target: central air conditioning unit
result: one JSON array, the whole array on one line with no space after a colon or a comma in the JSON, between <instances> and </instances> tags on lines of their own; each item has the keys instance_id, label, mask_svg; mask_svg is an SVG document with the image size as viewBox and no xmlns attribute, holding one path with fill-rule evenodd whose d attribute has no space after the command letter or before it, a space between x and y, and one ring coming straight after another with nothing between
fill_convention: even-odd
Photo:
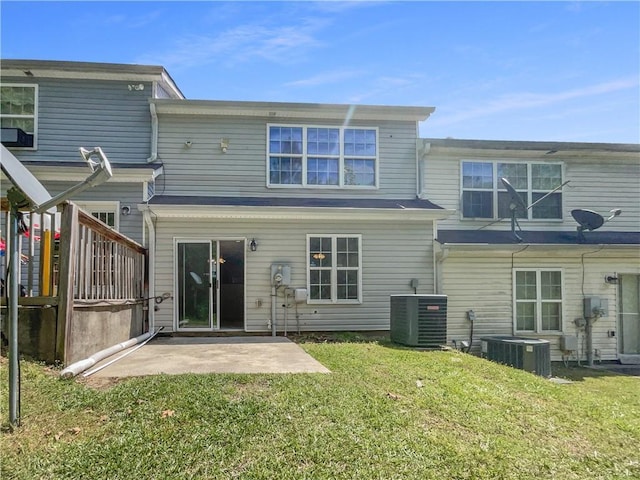
<instances>
[{"instance_id":1,"label":"central air conditioning unit","mask_svg":"<svg viewBox=\"0 0 640 480\"><path fill-rule=\"evenodd\" d=\"M414 294L390 295L390 337L392 341L403 345L428 348L438 348L447 344L447 295Z\"/></svg>"},{"instance_id":2,"label":"central air conditioning unit","mask_svg":"<svg viewBox=\"0 0 640 480\"><path fill-rule=\"evenodd\" d=\"M507 336L491 336L481 338L481 348L483 356L489 360L533 373L545 377L551 377L550 342L546 340L521 337Z\"/></svg>"}]
</instances>

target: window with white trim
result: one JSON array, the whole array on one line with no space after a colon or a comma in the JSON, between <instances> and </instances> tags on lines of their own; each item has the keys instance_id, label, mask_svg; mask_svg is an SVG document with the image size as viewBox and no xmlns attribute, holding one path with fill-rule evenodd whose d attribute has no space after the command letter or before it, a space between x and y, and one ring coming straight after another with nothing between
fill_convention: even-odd
<instances>
[{"instance_id":1,"label":"window with white trim","mask_svg":"<svg viewBox=\"0 0 640 480\"><path fill-rule=\"evenodd\" d=\"M118 201L74 201L78 206L89 213L93 216L114 229L119 230L119 217L120 207Z\"/></svg>"},{"instance_id":2,"label":"window with white trim","mask_svg":"<svg viewBox=\"0 0 640 480\"><path fill-rule=\"evenodd\" d=\"M377 187L377 172L378 132L376 128L366 128L311 126L268 125L268 185L272 187L292 186L313 188L330 187Z\"/></svg>"},{"instance_id":3,"label":"window with white trim","mask_svg":"<svg viewBox=\"0 0 640 480\"><path fill-rule=\"evenodd\" d=\"M309 303L361 303L361 235L307 235L308 267L307 277L308 281Z\"/></svg>"},{"instance_id":4,"label":"window with white trim","mask_svg":"<svg viewBox=\"0 0 640 480\"><path fill-rule=\"evenodd\" d=\"M516 269L514 273L514 312L515 330L519 332L557 332L562 331L562 303L563 299L562 276L562 271L555 269Z\"/></svg>"},{"instance_id":5,"label":"window with white trim","mask_svg":"<svg viewBox=\"0 0 640 480\"><path fill-rule=\"evenodd\" d=\"M28 135L27 144L22 146L32 148L36 146L37 121L38 97L38 86L34 84L3 84L0 88L0 115L2 128L18 128Z\"/></svg>"},{"instance_id":6,"label":"window with white trim","mask_svg":"<svg viewBox=\"0 0 640 480\"><path fill-rule=\"evenodd\" d=\"M561 163L537 163L485 161L463 161L461 166L462 212L463 218L475 218L492 219L507 218L511 216L509 206L511 198L499 178L506 178L527 205L531 205L563 183L563 171ZM551 194L546 198L526 211L519 209L515 210L519 219L562 219L562 194L560 190Z\"/></svg>"}]
</instances>

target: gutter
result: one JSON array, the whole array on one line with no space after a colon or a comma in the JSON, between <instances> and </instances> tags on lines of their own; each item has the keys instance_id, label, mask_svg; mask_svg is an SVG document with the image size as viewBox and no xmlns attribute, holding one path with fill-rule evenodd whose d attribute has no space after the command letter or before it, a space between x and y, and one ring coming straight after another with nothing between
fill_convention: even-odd
<instances>
[{"instance_id":1,"label":"gutter","mask_svg":"<svg viewBox=\"0 0 640 480\"><path fill-rule=\"evenodd\" d=\"M151 149L151 156L147 159L147 163L151 163L156 161L158 157L158 118L156 109L156 105L154 103L150 103L151 125L151 137L150 141Z\"/></svg>"}]
</instances>

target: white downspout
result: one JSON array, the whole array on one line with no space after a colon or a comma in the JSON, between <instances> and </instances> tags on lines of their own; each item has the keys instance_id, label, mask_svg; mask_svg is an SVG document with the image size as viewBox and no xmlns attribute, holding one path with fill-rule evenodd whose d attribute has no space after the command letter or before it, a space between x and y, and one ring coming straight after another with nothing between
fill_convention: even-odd
<instances>
[{"instance_id":1,"label":"white downspout","mask_svg":"<svg viewBox=\"0 0 640 480\"><path fill-rule=\"evenodd\" d=\"M150 102L151 126L151 137L150 141L151 149L151 156L147 159L147 163L151 163L156 161L158 157L158 118L155 104Z\"/></svg>"},{"instance_id":2,"label":"white downspout","mask_svg":"<svg viewBox=\"0 0 640 480\"><path fill-rule=\"evenodd\" d=\"M149 264L148 269L148 293L147 297L150 299L154 299L154 301L149 303L148 311L149 321L149 330L153 331L155 327L155 250L156 248L155 227L151 218L149 207L146 205L142 205L138 207L142 211L144 220L148 229L148 260Z\"/></svg>"},{"instance_id":3,"label":"white downspout","mask_svg":"<svg viewBox=\"0 0 640 480\"><path fill-rule=\"evenodd\" d=\"M449 254L449 250L446 246L442 246L434 240L434 250L435 264L434 273L435 277L434 285L436 290L435 293L438 294L443 294L443 263L447 258ZM437 251L435 250L437 245Z\"/></svg>"},{"instance_id":4,"label":"white downspout","mask_svg":"<svg viewBox=\"0 0 640 480\"><path fill-rule=\"evenodd\" d=\"M430 150L431 144L425 139L418 138L416 141L416 198L423 199L425 194L424 187L426 168L426 157Z\"/></svg>"}]
</instances>

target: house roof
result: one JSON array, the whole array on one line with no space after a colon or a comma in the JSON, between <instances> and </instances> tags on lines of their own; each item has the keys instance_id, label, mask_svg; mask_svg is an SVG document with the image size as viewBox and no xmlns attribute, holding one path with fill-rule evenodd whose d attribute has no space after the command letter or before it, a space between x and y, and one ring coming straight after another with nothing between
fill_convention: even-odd
<instances>
[{"instance_id":1,"label":"house roof","mask_svg":"<svg viewBox=\"0 0 640 480\"><path fill-rule=\"evenodd\" d=\"M37 178L44 181L80 181L85 179L90 171L86 163L81 161L49 161L21 160L21 163ZM134 163L116 163L110 162L113 173L113 177L108 181L117 183L124 182L137 182L150 181L154 179L159 175L163 173L163 168L161 164Z\"/></svg>"},{"instance_id":2,"label":"house roof","mask_svg":"<svg viewBox=\"0 0 640 480\"><path fill-rule=\"evenodd\" d=\"M551 156L557 153L563 153L574 152L578 153L593 152L640 153L640 144L612 143L559 142L539 141L512 141L444 138L446 139L427 138L423 139L433 147L438 147L468 149L507 150L525 150L542 152Z\"/></svg>"},{"instance_id":3,"label":"house roof","mask_svg":"<svg viewBox=\"0 0 640 480\"><path fill-rule=\"evenodd\" d=\"M276 122L282 119L306 118L339 120L346 123L350 120L379 120L422 121L427 119L436 108L432 107L334 104L302 103L270 102L240 101L152 99L158 114L169 114L210 115L267 117Z\"/></svg>"},{"instance_id":4,"label":"house roof","mask_svg":"<svg viewBox=\"0 0 640 480\"><path fill-rule=\"evenodd\" d=\"M194 196L167 196L154 196L147 204L138 206L140 210L151 210L158 216L180 218L224 218L263 219L312 219L330 222L363 220L376 221L431 221L445 218L453 213L427 200L417 199L314 198L280 197L238 197Z\"/></svg>"},{"instance_id":5,"label":"house roof","mask_svg":"<svg viewBox=\"0 0 640 480\"><path fill-rule=\"evenodd\" d=\"M510 230L439 230L436 239L441 244L495 245L518 244L561 245L640 245L640 232L596 231L584 231L581 239L577 231L524 231L517 233L524 240L520 243L515 239Z\"/></svg>"},{"instance_id":6,"label":"house roof","mask_svg":"<svg viewBox=\"0 0 640 480\"><path fill-rule=\"evenodd\" d=\"M372 209L389 209L403 210L407 209L422 210L444 210L443 208L425 199L392 199L350 198L268 197L229 197L207 196L165 196L154 196L149 203L163 205L192 205L225 206L268 207L286 207Z\"/></svg>"},{"instance_id":7,"label":"house roof","mask_svg":"<svg viewBox=\"0 0 640 480\"><path fill-rule=\"evenodd\" d=\"M156 81L160 83L171 96L177 99L184 99L184 96L165 68L161 66L147 65L65 61L14 59L2 59L2 75L6 77L40 78L72 78L102 80Z\"/></svg>"}]
</instances>

